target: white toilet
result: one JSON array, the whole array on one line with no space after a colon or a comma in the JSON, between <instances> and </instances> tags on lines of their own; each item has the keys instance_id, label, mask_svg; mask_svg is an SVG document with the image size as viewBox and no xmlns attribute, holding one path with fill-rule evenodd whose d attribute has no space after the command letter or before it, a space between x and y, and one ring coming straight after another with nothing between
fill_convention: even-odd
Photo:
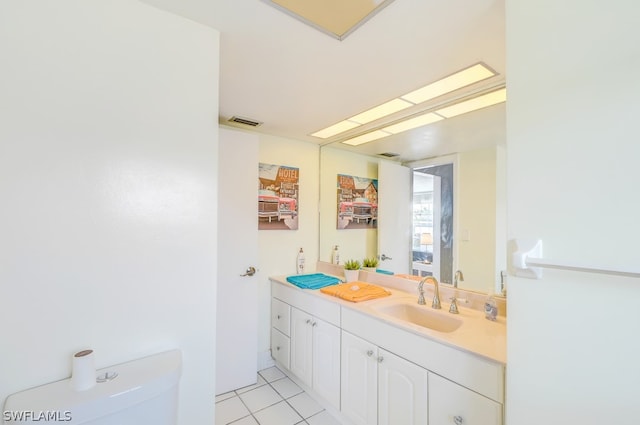
<instances>
[{"instance_id":1,"label":"white toilet","mask_svg":"<svg viewBox=\"0 0 640 425\"><path fill-rule=\"evenodd\" d=\"M177 425L178 387L182 363L180 350L173 350L133 361L98 370L99 383L86 391L76 391L72 389L69 379L59 381L13 394L7 398L3 411L13 415L11 424L38 424L55 422L68 424L105 425Z\"/></svg>"}]
</instances>

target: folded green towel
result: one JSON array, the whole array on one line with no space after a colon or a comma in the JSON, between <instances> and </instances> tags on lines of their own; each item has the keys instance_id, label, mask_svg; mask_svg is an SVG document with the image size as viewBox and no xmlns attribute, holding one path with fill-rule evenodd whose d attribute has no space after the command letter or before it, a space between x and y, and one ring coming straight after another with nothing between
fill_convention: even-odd
<instances>
[{"instance_id":1,"label":"folded green towel","mask_svg":"<svg viewBox=\"0 0 640 425\"><path fill-rule=\"evenodd\" d=\"M340 283L340 279L320 273L313 273L315 274L298 275L290 276L285 279L292 284L303 289L320 289L320 288Z\"/></svg>"}]
</instances>

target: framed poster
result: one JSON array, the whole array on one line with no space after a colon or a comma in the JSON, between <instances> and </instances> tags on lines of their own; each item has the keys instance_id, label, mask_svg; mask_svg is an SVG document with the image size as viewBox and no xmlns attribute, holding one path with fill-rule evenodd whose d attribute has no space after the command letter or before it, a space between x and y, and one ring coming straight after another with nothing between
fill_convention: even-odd
<instances>
[{"instance_id":1,"label":"framed poster","mask_svg":"<svg viewBox=\"0 0 640 425\"><path fill-rule=\"evenodd\" d=\"M259 163L258 218L258 230L298 230L299 169L294 167L279 165Z\"/></svg>"},{"instance_id":2,"label":"framed poster","mask_svg":"<svg viewBox=\"0 0 640 425\"><path fill-rule=\"evenodd\" d=\"M374 179L338 174L337 177L337 229L377 228L378 222L377 218L378 208L378 180Z\"/></svg>"}]
</instances>

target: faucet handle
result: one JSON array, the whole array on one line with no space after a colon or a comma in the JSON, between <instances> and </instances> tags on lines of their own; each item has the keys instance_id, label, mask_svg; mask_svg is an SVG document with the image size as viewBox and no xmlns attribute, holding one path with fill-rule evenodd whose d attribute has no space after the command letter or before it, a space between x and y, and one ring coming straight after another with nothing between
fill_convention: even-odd
<instances>
[{"instance_id":1,"label":"faucet handle","mask_svg":"<svg viewBox=\"0 0 640 425\"><path fill-rule=\"evenodd\" d=\"M458 306L457 305L457 301L456 297L452 297L450 298L451 302L449 310L449 313L455 314L459 314Z\"/></svg>"}]
</instances>

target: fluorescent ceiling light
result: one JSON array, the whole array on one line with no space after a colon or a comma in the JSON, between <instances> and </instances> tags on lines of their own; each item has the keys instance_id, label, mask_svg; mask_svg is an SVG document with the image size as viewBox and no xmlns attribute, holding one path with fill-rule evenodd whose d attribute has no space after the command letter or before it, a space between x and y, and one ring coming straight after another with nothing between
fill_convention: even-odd
<instances>
[{"instance_id":1,"label":"fluorescent ceiling light","mask_svg":"<svg viewBox=\"0 0 640 425\"><path fill-rule=\"evenodd\" d=\"M382 130L386 131L392 134L395 134L409 130L426 125L439 121L443 119L442 117L433 113L427 113L414 118L409 119L393 125L385 127Z\"/></svg>"},{"instance_id":2,"label":"fluorescent ceiling light","mask_svg":"<svg viewBox=\"0 0 640 425\"><path fill-rule=\"evenodd\" d=\"M347 121L349 120L345 120L326 128L312 134L312 136L325 139L331 137L335 135L354 128L360 126L360 124L355 122Z\"/></svg>"},{"instance_id":3,"label":"fluorescent ceiling light","mask_svg":"<svg viewBox=\"0 0 640 425\"><path fill-rule=\"evenodd\" d=\"M386 116L413 106L413 103L397 98L361 113L350 118L348 120L361 124L365 124Z\"/></svg>"},{"instance_id":4,"label":"fluorescent ceiling light","mask_svg":"<svg viewBox=\"0 0 640 425\"><path fill-rule=\"evenodd\" d=\"M438 114L446 118L450 118L459 115L473 111L507 101L506 100L506 88L498 90L448 107L435 111Z\"/></svg>"},{"instance_id":5,"label":"fluorescent ceiling light","mask_svg":"<svg viewBox=\"0 0 640 425\"><path fill-rule=\"evenodd\" d=\"M442 95L472 84L496 75L492 70L479 63L471 67L451 75L421 88L400 97L416 104L430 100Z\"/></svg>"},{"instance_id":6,"label":"fluorescent ceiling light","mask_svg":"<svg viewBox=\"0 0 640 425\"><path fill-rule=\"evenodd\" d=\"M377 130L369 133L341 142L348 145L355 146L373 141L390 135L391 134L381 130Z\"/></svg>"}]
</instances>

